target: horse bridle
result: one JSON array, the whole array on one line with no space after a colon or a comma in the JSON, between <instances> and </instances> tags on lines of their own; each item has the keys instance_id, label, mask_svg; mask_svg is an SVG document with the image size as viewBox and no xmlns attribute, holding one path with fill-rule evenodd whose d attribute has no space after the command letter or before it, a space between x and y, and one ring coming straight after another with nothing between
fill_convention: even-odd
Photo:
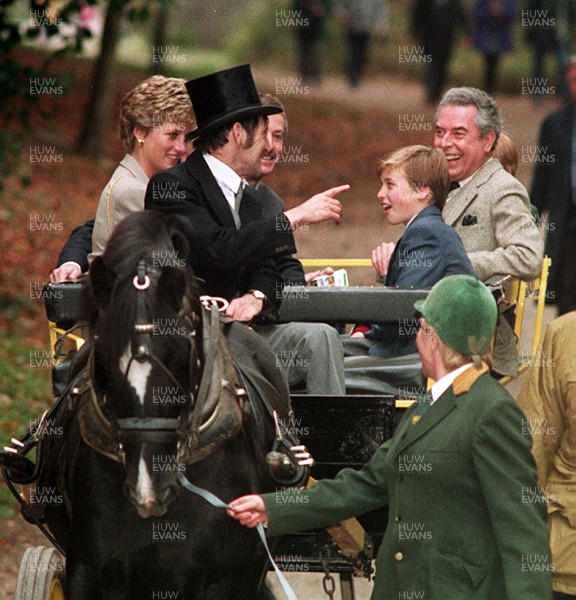
<instances>
[{"instance_id":1,"label":"horse bridle","mask_svg":"<svg viewBox=\"0 0 576 600\"><path fill-rule=\"evenodd\" d=\"M126 417L113 419L114 425L104 412L103 407L106 403L106 398L99 395L92 386L91 401L93 405L94 413L106 430L117 438L116 451L104 453L125 465L124 445L126 442L147 443L177 443L177 462L186 462L185 457L198 443L200 434L211 426L218 416L219 403L217 403L214 412L202 423L204 408L207 402L208 380L217 349L212 345L202 365L200 359L195 351L191 351L189 371L196 369L202 372L201 379L189 393L162 360L151 351L150 337L154 331L154 324L147 319L145 304L145 296L151 285L150 274L156 274L156 270L149 267L141 259L131 285L137 290L136 320L132 342L132 354L125 369L121 386L127 385L129 372L134 362L152 362L159 366L175 385L186 394L191 396L192 410L182 411L178 417L171 418L161 417ZM212 327L219 327L219 322L222 299L213 299L203 296L201 300L211 316ZM199 319L193 310L184 310L183 316L192 326L187 336L192 350L196 348L197 326ZM226 380L221 385L239 398L245 394L244 390L236 387ZM94 359L92 350L91 362L93 370Z\"/></svg>"}]
</instances>

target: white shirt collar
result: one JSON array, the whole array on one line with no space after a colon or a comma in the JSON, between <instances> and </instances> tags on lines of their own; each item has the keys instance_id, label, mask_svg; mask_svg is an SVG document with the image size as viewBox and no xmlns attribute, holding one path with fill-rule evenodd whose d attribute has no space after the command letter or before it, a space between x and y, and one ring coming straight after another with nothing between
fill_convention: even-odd
<instances>
[{"instance_id":1,"label":"white shirt collar","mask_svg":"<svg viewBox=\"0 0 576 600\"><path fill-rule=\"evenodd\" d=\"M406 228L408 228L412 222L419 213L418 213L412 217L406 225Z\"/></svg>"},{"instance_id":2,"label":"white shirt collar","mask_svg":"<svg viewBox=\"0 0 576 600\"><path fill-rule=\"evenodd\" d=\"M431 404L433 404L452 384L455 379L462 373L469 368L473 366L473 363L467 363L445 375L435 382L430 389L430 392L432 397Z\"/></svg>"},{"instance_id":3,"label":"white shirt collar","mask_svg":"<svg viewBox=\"0 0 576 600\"><path fill-rule=\"evenodd\" d=\"M207 153L203 153L203 157L207 164L212 174L216 180L232 210L234 210L235 200L235 195L243 184L243 180L234 170L217 158Z\"/></svg>"}]
</instances>

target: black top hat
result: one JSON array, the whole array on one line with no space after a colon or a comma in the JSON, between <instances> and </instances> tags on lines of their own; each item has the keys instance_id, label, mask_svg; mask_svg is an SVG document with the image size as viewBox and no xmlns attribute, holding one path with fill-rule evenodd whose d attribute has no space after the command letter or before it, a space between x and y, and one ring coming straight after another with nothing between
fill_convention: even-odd
<instances>
[{"instance_id":1,"label":"black top hat","mask_svg":"<svg viewBox=\"0 0 576 600\"><path fill-rule=\"evenodd\" d=\"M191 80L185 84L193 106L198 127L186 135L186 140L196 138L206 131L213 128L257 115L267 115L282 112L282 108L262 104L257 91L249 65L245 64Z\"/></svg>"}]
</instances>

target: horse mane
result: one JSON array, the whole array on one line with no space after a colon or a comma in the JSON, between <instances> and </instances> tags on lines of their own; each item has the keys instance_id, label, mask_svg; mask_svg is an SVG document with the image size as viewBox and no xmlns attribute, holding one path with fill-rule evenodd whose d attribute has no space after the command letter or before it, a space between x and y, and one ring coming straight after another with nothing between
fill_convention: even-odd
<instances>
[{"instance_id":1,"label":"horse mane","mask_svg":"<svg viewBox=\"0 0 576 600\"><path fill-rule=\"evenodd\" d=\"M190 265L190 240L191 229L185 218L175 215L166 215L158 211L146 210L130 214L114 229L103 254L95 259L90 268L90 292L93 311L90 319L92 332L104 327L115 333L108 338L115 352L122 352L121 344L125 344L131 337L136 318L137 292L132 283L140 261L144 260L148 268L154 269L154 273L150 275L151 280L159 283L157 291L144 295L147 314L161 316L161 303L181 304L180 310L174 309L175 313L200 312L199 290ZM107 312L106 323L101 323L104 308L110 304L115 308ZM175 275L180 284L174 288L166 284L174 280ZM176 298L176 293L182 297ZM170 273L170 277L163 276Z\"/></svg>"}]
</instances>

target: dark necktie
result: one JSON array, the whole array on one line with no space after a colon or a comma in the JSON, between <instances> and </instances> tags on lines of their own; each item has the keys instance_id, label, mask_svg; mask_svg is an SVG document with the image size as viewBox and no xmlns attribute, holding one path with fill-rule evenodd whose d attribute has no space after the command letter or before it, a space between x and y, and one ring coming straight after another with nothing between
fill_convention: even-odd
<instances>
[{"instance_id":1,"label":"dark necktie","mask_svg":"<svg viewBox=\"0 0 576 600\"><path fill-rule=\"evenodd\" d=\"M460 186L459 182L455 181L452 181L450 182L449 191L452 191L459 188Z\"/></svg>"},{"instance_id":2,"label":"dark necktie","mask_svg":"<svg viewBox=\"0 0 576 600\"><path fill-rule=\"evenodd\" d=\"M242 182L238 190L235 195L235 199L233 212L233 216L236 227L236 229L239 229L241 225L240 214L240 206L243 194L244 183Z\"/></svg>"},{"instance_id":3,"label":"dark necktie","mask_svg":"<svg viewBox=\"0 0 576 600\"><path fill-rule=\"evenodd\" d=\"M394 286L396 282L398 275L398 267L395 266L396 256L397 256L402 239L402 236L396 243L394 250L389 260L388 265L388 269L386 274L384 278L384 286Z\"/></svg>"}]
</instances>

